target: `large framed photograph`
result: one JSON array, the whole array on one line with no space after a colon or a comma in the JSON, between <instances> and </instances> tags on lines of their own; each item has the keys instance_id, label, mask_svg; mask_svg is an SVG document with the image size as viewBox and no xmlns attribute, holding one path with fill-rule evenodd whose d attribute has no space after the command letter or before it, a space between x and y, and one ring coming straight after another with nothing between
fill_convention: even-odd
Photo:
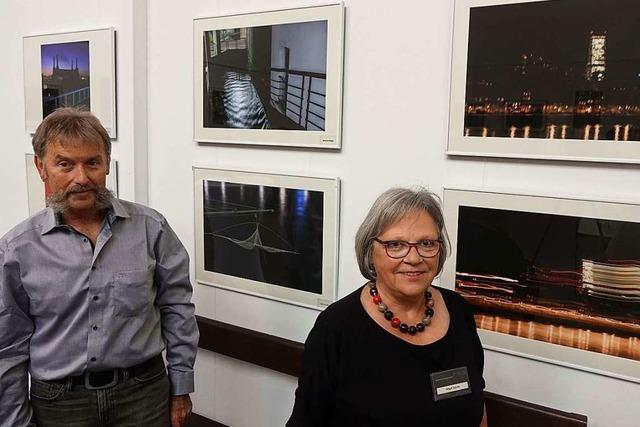
<instances>
[{"instance_id":1,"label":"large framed photograph","mask_svg":"<svg viewBox=\"0 0 640 427\"><path fill-rule=\"evenodd\" d=\"M215 169L194 168L195 225L196 241L196 280L200 283L317 309L322 309L335 299L337 275L339 196L339 180L335 178L320 178Z\"/></svg>"},{"instance_id":2,"label":"large framed photograph","mask_svg":"<svg viewBox=\"0 0 640 427\"><path fill-rule=\"evenodd\" d=\"M73 107L91 111L101 122L112 138L116 138L115 36L115 32L113 28L95 30L32 36L23 38L26 131L33 133L41 120L59 107Z\"/></svg>"},{"instance_id":3,"label":"large framed photograph","mask_svg":"<svg viewBox=\"0 0 640 427\"><path fill-rule=\"evenodd\" d=\"M445 216L453 247L451 259L445 267L442 281L447 287L454 287L473 307L482 342L488 348L629 380L640 383L640 244L640 205L635 204L451 189L444 189Z\"/></svg>"},{"instance_id":4,"label":"large framed photograph","mask_svg":"<svg viewBox=\"0 0 640 427\"><path fill-rule=\"evenodd\" d=\"M204 142L272 145L338 149L341 144L341 129L344 9L342 5L325 6L201 19L194 19L194 140Z\"/></svg>"},{"instance_id":5,"label":"large framed photograph","mask_svg":"<svg viewBox=\"0 0 640 427\"><path fill-rule=\"evenodd\" d=\"M448 154L501 157L628 163L640 163L640 44L636 43L637 23L636 17L640 11L640 2L631 0L456 0L455 7Z\"/></svg>"}]
</instances>

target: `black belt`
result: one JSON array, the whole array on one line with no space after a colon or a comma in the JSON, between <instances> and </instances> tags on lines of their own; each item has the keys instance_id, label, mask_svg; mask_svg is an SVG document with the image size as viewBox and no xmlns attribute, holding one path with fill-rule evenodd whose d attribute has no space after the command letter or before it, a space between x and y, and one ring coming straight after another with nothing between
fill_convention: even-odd
<instances>
[{"instance_id":1,"label":"black belt","mask_svg":"<svg viewBox=\"0 0 640 427\"><path fill-rule=\"evenodd\" d=\"M164 362L160 354L154 357L134 366L126 368L119 368L101 371L90 371L80 375L69 377L55 382L65 382L70 379L72 386L83 386L88 389L102 389L114 386L126 378L130 378L140 376L153 371L161 366L164 367Z\"/></svg>"}]
</instances>

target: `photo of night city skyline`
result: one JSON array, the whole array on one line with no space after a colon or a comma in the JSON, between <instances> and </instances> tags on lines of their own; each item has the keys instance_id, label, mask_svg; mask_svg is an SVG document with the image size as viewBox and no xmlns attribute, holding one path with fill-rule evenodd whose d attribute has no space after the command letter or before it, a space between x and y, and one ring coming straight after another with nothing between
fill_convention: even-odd
<instances>
[{"instance_id":1,"label":"photo of night city skyline","mask_svg":"<svg viewBox=\"0 0 640 427\"><path fill-rule=\"evenodd\" d=\"M50 114L56 109L62 107L80 107L90 111L90 60L89 41L80 41L67 43L45 44L41 46L42 101L43 105L43 118Z\"/></svg>"},{"instance_id":2,"label":"photo of night city skyline","mask_svg":"<svg viewBox=\"0 0 640 427\"><path fill-rule=\"evenodd\" d=\"M636 42L640 19L640 3L636 0L550 0L493 6L475 7L470 8L464 123L464 136L590 140L640 141L640 44Z\"/></svg>"}]
</instances>

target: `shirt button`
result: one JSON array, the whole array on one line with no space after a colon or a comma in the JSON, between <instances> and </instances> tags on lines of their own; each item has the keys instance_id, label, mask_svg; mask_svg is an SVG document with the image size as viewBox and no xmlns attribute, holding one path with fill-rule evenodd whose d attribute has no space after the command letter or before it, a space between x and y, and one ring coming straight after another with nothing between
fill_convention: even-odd
<instances>
[{"instance_id":1,"label":"shirt button","mask_svg":"<svg viewBox=\"0 0 640 427\"><path fill-rule=\"evenodd\" d=\"M96 266L91 266L91 270L93 271L96 270Z\"/></svg>"},{"instance_id":2,"label":"shirt button","mask_svg":"<svg viewBox=\"0 0 640 427\"><path fill-rule=\"evenodd\" d=\"M98 329L98 326L94 325L92 329L95 331Z\"/></svg>"},{"instance_id":3,"label":"shirt button","mask_svg":"<svg viewBox=\"0 0 640 427\"><path fill-rule=\"evenodd\" d=\"M95 301L97 301L99 298L96 294L92 299Z\"/></svg>"},{"instance_id":4,"label":"shirt button","mask_svg":"<svg viewBox=\"0 0 640 427\"><path fill-rule=\"evenodd\" d=\"M82 238L83 242L87 243L86 242L88 241L87 238L83 238L83 240Z\"/></svg>"},{"instance_id":5,"label":"shirt button","mask_svg":"<svg viewBox=\"0 0 640 427\"><path fill-rule=\"evenodd\" d=\"M96 360L96 358L95 357L91 357L90 361L93 362L97 361Z\"/></svg>"}]
</instances>

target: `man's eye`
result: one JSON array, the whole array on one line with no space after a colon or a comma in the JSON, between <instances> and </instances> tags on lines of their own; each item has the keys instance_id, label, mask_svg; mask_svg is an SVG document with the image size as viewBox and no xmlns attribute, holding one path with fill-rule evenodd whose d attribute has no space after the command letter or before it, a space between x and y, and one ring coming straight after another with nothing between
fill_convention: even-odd
<instances>
[{"instance_id":1,"label":"man's eye","mask_svg":"<svg viewBox=\"0 0 640 427\"><path fill-rule=\"evenodd\" d=\"M67 162L59 162L58 165L59 167L66 168L70 166L71 165Z\"/></svg>"}]
</instances>

